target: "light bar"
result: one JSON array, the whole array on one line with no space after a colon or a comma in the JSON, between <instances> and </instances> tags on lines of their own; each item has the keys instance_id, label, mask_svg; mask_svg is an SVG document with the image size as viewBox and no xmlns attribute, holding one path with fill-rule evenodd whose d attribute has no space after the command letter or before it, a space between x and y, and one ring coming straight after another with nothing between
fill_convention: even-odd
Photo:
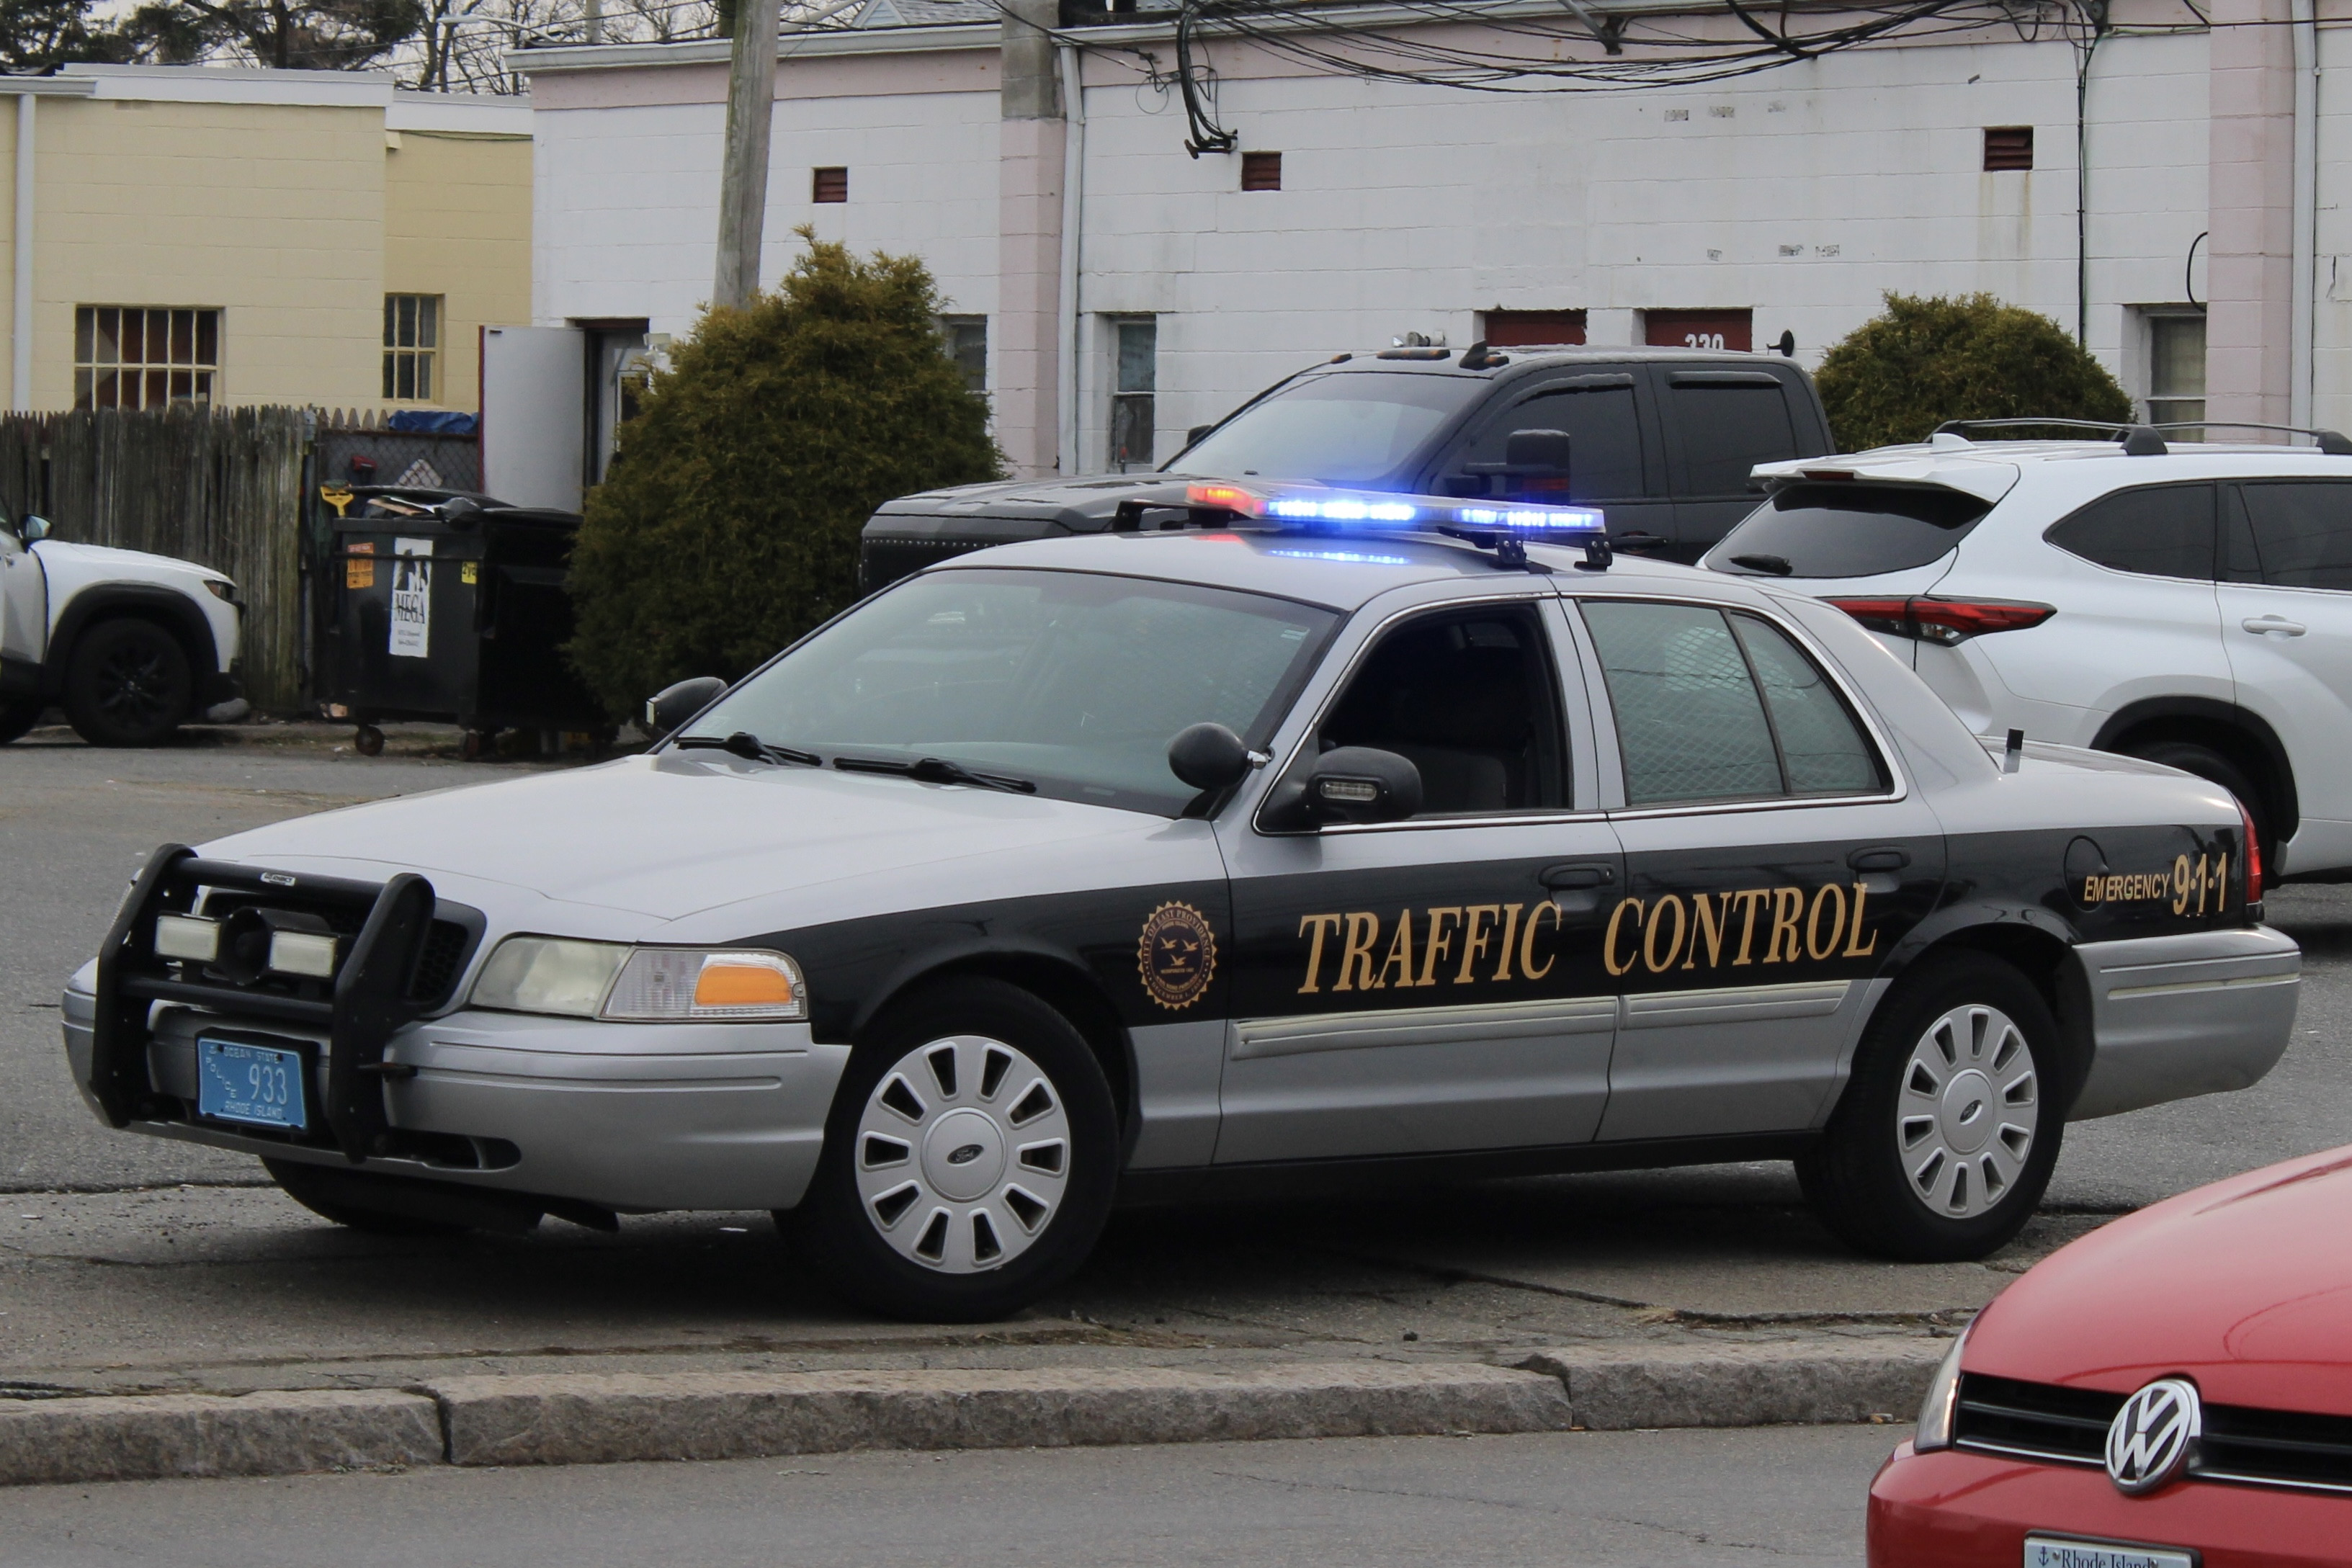
<instances>
[{"instance_id":1,"label":"light bar","mask_svg":"<svg viewBox=\"0 0 2352 1568\"><path fill-rule=\"evenodd\" d=\"M1604 514L1594 508L1349 491L1305 483L1216 481L1192 483L1186 491L1189 507L1218 508L1273 523L1338 524L1374 530L1466 531L1574 542L1606 538Z\"/></svg>"}]
</instances>

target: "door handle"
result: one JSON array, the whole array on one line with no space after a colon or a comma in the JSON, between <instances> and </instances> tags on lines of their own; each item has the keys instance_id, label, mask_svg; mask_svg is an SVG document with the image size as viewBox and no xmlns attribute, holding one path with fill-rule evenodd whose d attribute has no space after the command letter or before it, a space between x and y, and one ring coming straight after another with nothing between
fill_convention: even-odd
<instances>
[{"instance_id":1,"label":"door handle","mask_svg":"<svg viewBox=\"0 0 2352 1568\"><path fill-rule=\"evenodd\" d=\"M1847 858L1847 863L1854 870L1864 872L1894 871L1909 865L1911 858L1906 850L1895 846L1879 846L1854 850Z\"/></svg>"},{"instance_id":2,"label":"door handle","mask_svg":"<svg viewBox=\"0 0 2352 1568\"><path fill-rule=\"evenodd\" d=\"M2304 625L2273 614L2268 614L2263 616L2248 618L2241 622L2243 631L2256 634L2275 633L2289 637L2300 636L2305 633L2306 629Z\"/></svg>"},{"instance_id":3,"label":"door handle","mask_svg":"<svg viewBox=\"0 0 2352 1568\"><path fill-rule=\"evenodd\" d=\"M1612 884L1615 880L1614 868L1604 864L1556 864L1539 873L1538 880L1546 888L1557 891L1591 889Z\"/></svg>"}]
</instances>

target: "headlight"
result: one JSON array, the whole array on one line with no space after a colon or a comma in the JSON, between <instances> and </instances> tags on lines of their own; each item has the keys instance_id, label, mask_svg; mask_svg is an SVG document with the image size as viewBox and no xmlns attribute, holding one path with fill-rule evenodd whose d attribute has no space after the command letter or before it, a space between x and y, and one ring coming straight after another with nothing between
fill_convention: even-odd
<instances>
[{"instance_id":1,"label":"headlight","mask_svg":"<svg viewBox=\"0 0 2352 1568\"><path fill-rule=\"evenodd\" d=\"M1958 1378L1968 1332L1964 1329L1931 1378L1917 1421L1913 1444L1916 1452L1928 1452L1952 1447Z\"/></svg>"},{"instance_id":2,"label":"headlight","mask_svg":"<svg viewBox=\"0 0 2352 1568\"><path fill-rule=\"evenodd\" d=\"M593 1018L631 950L625 946L533 936L515 936L501 943L484 967L472 990L472 1006L497 1009Z\"/></svg>"},{"instance_id":3,"label":"headlight","mask_svg":"<svg viewBox=\"0 0 2352 1568\"><path fill-rule=\"evenodd\" d=\"M797 967L788 956L765 950L647 948L534 936L517 936L503 942L485 966L472 993L471 1005L488 1009L604 1019L612 1021L795 1020L806 1018L805 992Z\"/></svg>"}]
</instances>

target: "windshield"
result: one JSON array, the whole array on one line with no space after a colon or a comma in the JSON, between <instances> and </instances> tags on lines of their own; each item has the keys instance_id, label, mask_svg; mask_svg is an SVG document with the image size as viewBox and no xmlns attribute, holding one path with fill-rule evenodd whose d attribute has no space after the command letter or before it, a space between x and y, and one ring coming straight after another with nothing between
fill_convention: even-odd
<instances>
[{"instance_id":1,"label":"windshield","mask_svg":"<svg viewBox=\"0 0 2352 1568\"><path fill-rule=\"evenodd\" d=\"M767 745L818 755L823 761L935 758L1034 785L1040 794L1177 816L1197 795L1169 772L1167 745L1181 729L1202 721L1222 723L1261 749L1338 618L1334 612L1266 596L1128 578L1049 571L968 569L913 577L856 610L760 673L689 727L687 735L715 738L747 731Z\"/></svg>"},{"instance_id":2,"label":"windshield","mask_svg":"<svg viewBox=\"0 0 2352 1568\"><path fill-rule=\"evenodd\" d=\"M1445 422L1480 398L1487 384L1475 378L1423 373L1371 371L1319 375L1286 385L1249 406L1167 465L1168 472L1230 478L1256 476L1345 485L1376 482L1391 476Z\"/></svg>"},{"instance_id":3,"label":"windshield","mask_svg":"<svg viewBox=\"0 0 2352 1568\"><path fill-rule=\"evenodd\" d=\"M1955 489L1835 481L1794 484L1776 493L1708 552L1703 564L1724 572L1814 579L1869 577L1928 565L1951 551L1991 507L1989 501Z\"/></svg>"}]
</instances>

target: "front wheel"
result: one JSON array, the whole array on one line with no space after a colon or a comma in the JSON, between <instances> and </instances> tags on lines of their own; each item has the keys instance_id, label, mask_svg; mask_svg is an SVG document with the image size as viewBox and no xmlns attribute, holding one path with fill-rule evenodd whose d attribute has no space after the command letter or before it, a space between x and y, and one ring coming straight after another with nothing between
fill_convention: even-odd
<instances>
[{"instance_id":1,"label":"front wheel","mask_svg":"<svg viewBox=\"0 0 2352 1568\"><path fill-rule=\"evenodd\" d=\"M1805 1197L1832 1231L1863 1251L1910 1262L1979 1260L2010 1241L2031 1217L2054 1168L2063 1134L2062 1045L2054 1019L2037 989L2011 966L1988 955L1966 953L1929 959L1891 990L1858 1048L1853 1076L1819 1145L1797 1163Z\"/></svg>"},{"instance_id":2,"label":"front wheel","mask_svg":"<svg viewBox=\"0 0 2352 1568\"><path fill-rule=\"evenodd\" d=\"M126 618L104 622L82 635L68 667L62 703L73 728L90 745L107 747L154 747L167 741L192 708L194 687L189 658L171 632L150 621Z\"/></svg>"},{"instance_id":3,"label":"front wheel","mask_svg":"<svg viewBox=\"0 0 2352 1568\"><path fill-rule=\"evenodd\" d=\"M1101 1232L1116 1181L1117 1118L1107 1080L1090 1048L1064 1017L1032 994L1001 981L966 977L930 988L889 1010L855 1051L836 1092L817 1172L800 1207L776 1216L781 1228L804 1247L810 1261L839 1292L887 1315L915 1321L974 1322L1003 1317L1027 1305L1076 1271Z\"/></svg>"}]
</instances>

